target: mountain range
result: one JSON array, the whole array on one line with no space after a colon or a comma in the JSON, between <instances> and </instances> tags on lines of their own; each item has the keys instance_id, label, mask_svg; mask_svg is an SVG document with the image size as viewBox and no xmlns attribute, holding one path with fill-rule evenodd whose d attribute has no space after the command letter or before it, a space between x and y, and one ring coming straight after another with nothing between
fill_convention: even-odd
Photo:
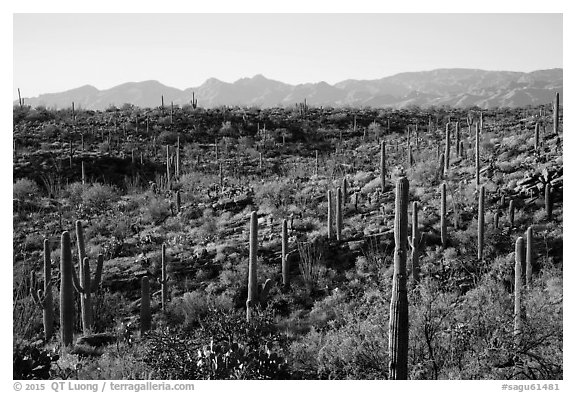
<instances>
[{"instance_id":1,"label":"mountain range","mask_svg":"<svg viewBox=\"0 0 576 393\"><path fill-rule=\"evenodd\" d=\"M163 96L166 107L172 102L176 105L190 104L193 91L200 107L209 108L224 105L235 106L284 107L307 101L308 105L319 106L387 107L400 108L414 105L422 107L446 105L456 107L477 106L481 108L504 107L518 107L551 103L556 92L563 93L563 69L557 68L530 72L490 71L474 69L440 69L429 71L402 73L374 80L345 80L332 85L325 82L292 85L269 79L261 75L240 79L230 84L214 78L207 79L202 85L182 90L164 85L157 81L128 82L103 91L89 85L58 93L42 94L37 97L23 99L26 104L35 107L41 105L51 108L61 108L70 107L73 101L78 108L97 110L103 110L113 105L118 106L128 103L141 107L158 107Z\"/></svg>"}]
</instances>

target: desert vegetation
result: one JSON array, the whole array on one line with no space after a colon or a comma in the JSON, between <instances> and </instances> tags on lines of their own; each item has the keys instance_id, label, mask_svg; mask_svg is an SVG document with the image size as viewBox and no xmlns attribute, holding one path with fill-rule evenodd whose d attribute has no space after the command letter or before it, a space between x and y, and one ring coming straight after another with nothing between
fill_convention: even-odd
<instances>
[{"instance_id":1,"label":"desert vegetation","mask_svg":"<svg viewBox=\"0 0 576 393\"><path fill-rule=\"evenodd\" d=\"M557 98L540 107L483 109L442 107L393 109L312 107L305 102L288 108L222 107L206 110L195 100L182 107L162 103L158 108L139 108L128 104L101 111L15 106L13 138L13 377L17 379L561 379L563 375L563 155L562 113Z\"/></svg>"}]
</instances>

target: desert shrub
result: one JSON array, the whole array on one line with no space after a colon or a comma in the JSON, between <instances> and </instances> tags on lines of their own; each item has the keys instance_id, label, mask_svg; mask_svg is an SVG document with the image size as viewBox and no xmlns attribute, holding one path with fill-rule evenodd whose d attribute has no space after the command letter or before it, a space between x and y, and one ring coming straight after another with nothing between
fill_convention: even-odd
<instances>
[{"instance_id":1,"label":"desert shrub","mask_svg":"<svg viewBox=\"0 0 576 393\"><path fill-rule=\"evenodd\" d=\"M143 221L147 223L152 223L157 224L165 219L170 216L171 212L170 207L170 202L162 198L151 198L146 204L141 207L141 210L143 214Z\"/></svg>"},{"instance_id":2,"label":"desert shrub","mask_svg":"<svg viewBox=\"0 0 576 393\"><path fill-rule=\"evenodd\" d=\"M118 200L119 198L118 192L115 187L101 184L99 183L95 183L82 191L82 202L85 208L97 212L101 212L108 209L112 203Z\"/></svg>"},{"instance_id":3,"label":"desert shrub","mask_svg":"<svg viewBox=\"0 0 576 393\"><path fill-rule=\"evenodd\" d=\"M37 184L33 181L29 179L24 178L22 179L18 179L13 185L13 198L18 200L31 202L37 199L39 195L39 189Z\"/></svg>"},{"instance_id":4,"label":"desert shrub","mask_svg":"<svg viewBox=\"0 0 576 393\"><path fill-rule=\"evenodd\" d=\"M157 138L157 143L161 144L162 145L172 145L176 143L178 138L178 133L176 132L166 130L161 132L159 136ZM168 121L169 123L169 117L168 119L167 117Z\"/></svg>"},{"instance_id":5,"label":"desert shrub","mask_svg":"<svg viewBox=\"0 0 576 393\"><path fill-rule=\"evenodd\" d=\"M145 362L153 371L154 378L167 379L285 379L289 377L288 367L282 355L286 345L286 337L276 332L271 315L256 313L252 321L248 323L243 312L212 310L202 320L199 328L194 331L193 336L182 336L173 331L152 332L147 337Z\"/></svg>"},{"instance_id":6,"label":"desert shrub","mask_svg":"<svg viewBox=\"0 0 576 393\"><path fill-rule=\"evenodd\" d=\"M301 339L291 344L288 359L296 374L308 378L333 379L385 379L387 375L388 359L388 345L387 324L382 321L388 321L388 306L380 293L368 293L362 297L349 299L347 303L339 301L342 295L336 295L333 299L315 305L315 314L327 308L326 312L333 313L333 321L327 323L322 330L313 329Z\"/></svg>"}]
</instances>

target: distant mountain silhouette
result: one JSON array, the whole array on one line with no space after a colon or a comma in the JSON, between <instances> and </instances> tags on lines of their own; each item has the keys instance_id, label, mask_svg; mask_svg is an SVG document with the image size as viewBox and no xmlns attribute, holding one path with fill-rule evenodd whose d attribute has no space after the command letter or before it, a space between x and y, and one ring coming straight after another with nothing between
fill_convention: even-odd
<instances>
[{"instance_id":1,"label":"distant mountain silhouette","mask_svg":"<svg viewBox=\"0 0 576 393\"><path fill-rule=\"evenodd\" d=\"M308 105L339 106L362 106L402 108L411 105L425 107L433 105L445 105L459 107L478 106L482 108L499 107L514 107L552 103L555 92L563 92L563 69L540 70L528 73L504 71L488 71L473 69L438 69L430 71L402 73L392 76L374 80L347 80L331 85L325 82L292 85L268 79L261 75L240 79L231 84L212 77L199 86L182 90L164 85L157 81L129 82L101 91L89 85L58 93L45 94L32 98L25 98L25 103L34 107L41 105L51 108L62 108L71 106L72 101L79 108L100 110L129 103L141 107L158 107L163 95L166 107L172 102L177 105L189 104L194 93L200 107L209 108L223 105L272 107L293 105L307 100Z\"/></svg>"}]
</instances>

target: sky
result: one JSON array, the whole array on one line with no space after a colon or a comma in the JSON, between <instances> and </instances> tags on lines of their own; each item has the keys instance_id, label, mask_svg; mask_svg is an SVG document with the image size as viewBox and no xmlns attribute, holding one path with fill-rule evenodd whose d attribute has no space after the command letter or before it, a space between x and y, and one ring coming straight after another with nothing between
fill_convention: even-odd
<instances>
[{"instance_id":1,"label":"sky","mask_svg":"<svg viewBox=\"0 0 576 393\"><path fill-rule=\"evenodd\" d=\"M63 91L89 84L103 90L125 82L157 80L166 85L182 89L197 86L212 77L228 82L258 74L290 84L325 81L331 84L347 79L376 79L402 72L430 70L440 68L474 68L487 70L528 71L563 67L562 38L563 17L561 13L511 14L428 14L353 13L335 14L258 14L254 13L234 14L30 14L14 13L13 21L13 99L17 99L17 88L21 88L22 96L31 97L44 93Z\"/></svg>"}]
</instances>

